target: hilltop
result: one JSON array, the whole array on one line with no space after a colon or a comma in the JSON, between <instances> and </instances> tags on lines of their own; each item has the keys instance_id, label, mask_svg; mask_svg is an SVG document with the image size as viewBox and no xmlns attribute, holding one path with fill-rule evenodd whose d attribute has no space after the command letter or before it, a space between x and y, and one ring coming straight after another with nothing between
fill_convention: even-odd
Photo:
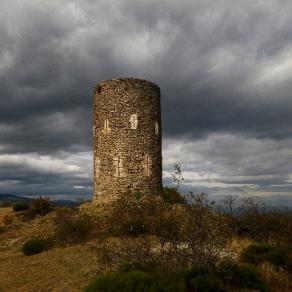
<instances>
[{"instance_id":1,"label":"hilltop","mask_svg":"<svg viewBox=\"0 0 292 292\"><path fill-rule=\"evenodd\" d=\"M189 205L171 189L160 198L148 197L141 194L130 194L120 198L111 206L98 207L88 203L73 208L52 206L48 199L40 199L31 202L29 208L22 211L14 211L12 207L0 207L0 291L83 291L89 284L94 283L85 291L105 291L96 289L102 285L123 286L130 278L132 285L146 285L145 292L149 283L164 288L156 291L196 291L185 285L200 285L208 278L207 285L213 285L225 292L229 284L229 291L237 291L241 286L248 291L267 291L268 285L272 291L291 291L292 287L291 276L292 260L291 256L292 222L290 214L276 213L263 213L254 206L239 215L218 212L216 208L209 204L204 195L194 197L193 205ZM49 243L47 247L31 255L23 254L22 247L33 239L39 239ZM117 287L107 291L124 291ZM256 247L256 259L253 251ZM108 274L111 270L117 274ZM236 274L229 275L230 270ZM231 282L226 283L227 276Z\"/></svg>"}]
</instances>

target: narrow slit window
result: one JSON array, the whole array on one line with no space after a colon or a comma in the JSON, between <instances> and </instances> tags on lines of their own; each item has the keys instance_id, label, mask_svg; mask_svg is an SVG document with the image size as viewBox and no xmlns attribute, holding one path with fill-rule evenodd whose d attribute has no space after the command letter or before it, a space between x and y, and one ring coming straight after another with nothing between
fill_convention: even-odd
<instances>
[{"instance_id":1,"label":"narrow slit window","mask_svg":"<svg viewBox=\"0 0 292 292\"><path fill-rule=\"evenodd\" d=\"M137 114L132 114L130 118L131 129L137 129L138 123Z\"/></svg>"},{"instance_id":2,"label":"narrow slit window","mask_svg":"<svg viewBox=\"0 0 292 292\"><path fill-rule=\"evenodd\" d=\"M102 132L105 134L109 134L111 131L111 129L109 125L109 121L107 118L104 122L104 126Z\"/></svg>"},{"instance_id":3,"label":"narrow slit window","mask_svg":"<svg viewBox=\"0 0 292 292\"><path fill-rule=\"evenodd\" d=\"M145 176L150 176L152 172L152 160L151 158L147 153L144 158L143 164L144 172Z\"/></svg>"},{"instance_id":4,"label":"narrow slit window","mask_svg":"<svg viewBox=\"0 0 292 292\"><path fill-rule=\"evenodd\" d=\"M155 125L155 134L158 135L159 133L159 124L156 120Z\"/></svg>"},{"instance_id":5,"label":"narrow slit window","mask_svg":"<svg viewBox=\"0 0 292 292\"><path fill-rule=\"evenodd\" d=\"M98 178L100 173L100 160L97 156L95 159L95 166L94 164L95 170L95 177Z\"/></svg>"},{"instance_id":6,"label":"narrow slit window","mask_svg":"<svg viewBox=\"0 0 292 292\"><path fill-rule=\"evenodd\" d=\"M115 175L116 177L120 177L124 176L123 159L122 157L118 156L113 159L113 163L115 167Z\"/></svg>"}]
</instances>

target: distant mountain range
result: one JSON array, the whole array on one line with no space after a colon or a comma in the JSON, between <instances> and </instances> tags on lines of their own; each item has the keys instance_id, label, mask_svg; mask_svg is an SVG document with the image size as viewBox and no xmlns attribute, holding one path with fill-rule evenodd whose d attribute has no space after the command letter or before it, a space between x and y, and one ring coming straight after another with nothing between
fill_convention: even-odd
<instances>
[{"instance_id":1,"label":"distant mountain range","mask_svg":"<svg viewBox=\"0 0 292 292\"><path fill-rule=\"evenodd\" d=\"M30 198L19 196L8 194L0 194L0 202L8 202L12 203L21 202L28 202L28 203L32 201L32 199Z\"/></svg>"},{"instance_id":2,"label":"distant mountain range","mask_svg":"<svg viewBox=\"0 0 292 292\"><path fill-rule=\"evenodd\" d=\"M2 202L6 202L13 203L22 202L31 203L33 200L34 199L22 196L7 194L0 194L0 203ZM57 206L75 206L79 204L77 201L69 200L65 200L59 199L61 200L51 200L52 204L56 205Z\"/></svg>"}]
</instances>

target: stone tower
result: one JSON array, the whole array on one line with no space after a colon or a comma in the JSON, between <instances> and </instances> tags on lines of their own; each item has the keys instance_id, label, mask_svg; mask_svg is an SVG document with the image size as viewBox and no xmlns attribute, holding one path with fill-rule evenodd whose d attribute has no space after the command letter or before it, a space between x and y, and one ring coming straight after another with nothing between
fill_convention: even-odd
<instances>
[{"instance_id":1,"label":"stone tower","mask_svg":"<svg viewBox=\"0 0 292 292\"><path fill-rule=\"evenodd\" d=\"M94 203L104 203L111 202L120 194L137 191L154 195L162 193L162 166L161 143L161 120L160 97L160 88L156 85L148 81L132 78L123 78L103 81L95 87L94 96L94 126L93 130L94 140L94 194L93 199Z\"/></svg>"}]
</instances>

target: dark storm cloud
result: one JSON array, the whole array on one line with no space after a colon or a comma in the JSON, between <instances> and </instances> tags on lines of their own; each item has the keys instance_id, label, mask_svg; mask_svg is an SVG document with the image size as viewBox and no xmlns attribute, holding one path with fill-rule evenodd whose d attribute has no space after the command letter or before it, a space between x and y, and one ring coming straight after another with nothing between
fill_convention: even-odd
<instances>
[{"instance_id":1,"label":"dark storm cloud","mask_svg":"<svg viewBox=\"0 0 292 292\"><path fill-rule=\"evenodd\" d=\"M292 30L292 1L233 1L229 0L211 1L206 0L188 1L64 1L27 1L0 1L0 161L5 169L0 176L4 189L16 191L19 185L32 193L36 182L41 186L52 183L52 192L72 192L72 186L83 186L87 188L91 181L91 159L80 159L79 153L87 152L90 158L92 129L92 88L100 80L123 76L133 76L152 80L161 86L164 138L175 143L186 140L191 143L189 149L181 148L186 157L202 157L185 167L192 174L205 170L213 174L212 183L218 189L227 186L247 184L256 185L266 191L272 191L272 185L285 185L277 188L289 190L285 181L292 171L288 163L291 156L292 108ZM38 163L43 166L42 155L47 155L50 161L60 160L64 164L59 172L51 169L51 175L45 172L39 172ZM71 173L66 167L72 165L83 167L81 172L88 178L76 177L77 169ZM14 164L9 159L17 159L15 155L21 158L25 155L33 164ZM169 168L176 155L171 152L165 160L165 170ZM206 145L213 145L206 155ZM211 189L210 181L203 187ZM70 163L65 159L75 156ZM185 161L184 156L175 162ZM243 147L234 141L241 141ZM189 180L195 181L192 175ZM200 181L206 182L201 176Z\"/></svg>"},{"instance_id":2,"label":"dark storm cloud","mask_svg":"<svg viewBox=\"0 0 292 292\"><path fill-rule=\"evenodd\" d=\"M280 7L276 1L267 3L261 1L242 4L235 4L229 1L219 1L215 4L207 1L187 2L183 3L163 1L157 4L151 1L140 3L129 1L114 2L110 4L100 1L95 4L91 2L67 2L62 8L55 2L38 4L33 1L26 1L14 7L9 2L3 7L10 11L2 21L5 29L2 41L4 65L10 62L2 73L1 96L1 121L6 121L26 119L56 111L82 107L88 110L83 112L87 123L81 130L88 128L91 122L90 113L92 86L101 79L122 75L143 75L161 84L163 90L164 126L167 135L179 135L190 134L196 136L215 131L241 131L261 136L284 137L291 134L290 127L292 120L291 109L290 86L260 92L265 85L265 80L258 84L254 84L263 73L257 71L265 70L265 64L272 61L291 49L291 33L289 29L292 21L287 14L291 5L284 1ZM275 18L280 20L278 26L274 27ZM282 62L289 61L291 56L287 56Z\"/></svg>"}]
</instances>

